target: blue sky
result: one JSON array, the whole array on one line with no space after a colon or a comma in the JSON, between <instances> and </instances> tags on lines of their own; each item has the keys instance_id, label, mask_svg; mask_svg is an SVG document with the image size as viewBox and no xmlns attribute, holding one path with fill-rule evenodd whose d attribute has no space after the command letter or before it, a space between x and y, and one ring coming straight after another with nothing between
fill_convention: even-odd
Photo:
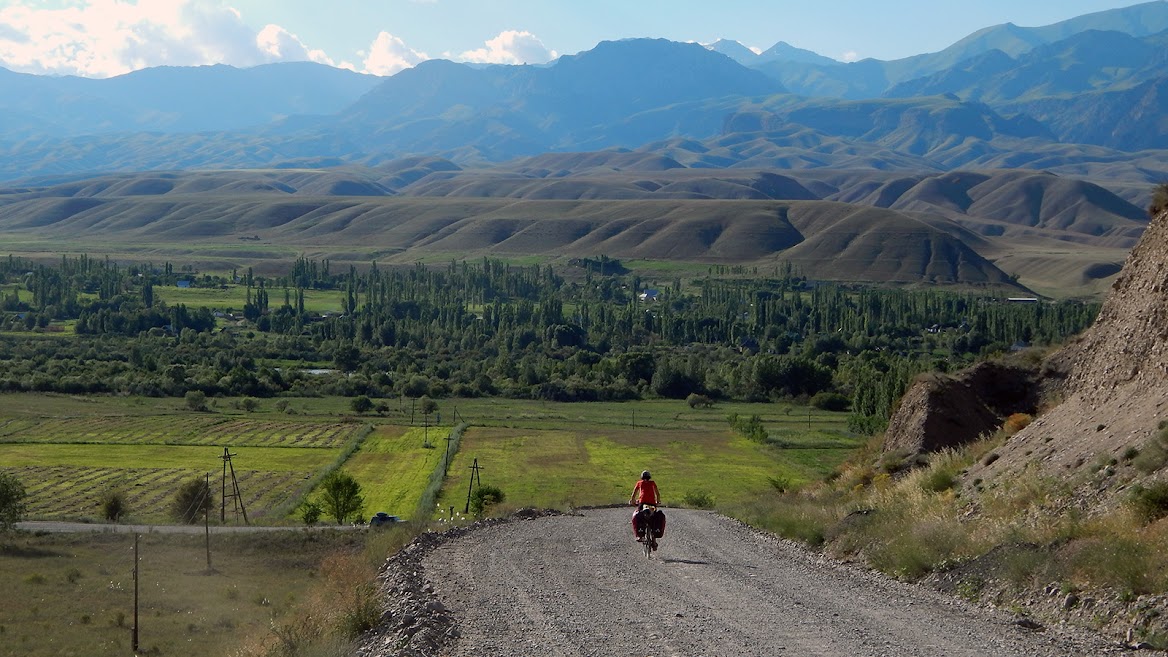
<instances>
[{"instance_id":1,"label":"blue sky","mask_svg":"<svg viewBox=\"0 0 1168 657\"><path fill-rule=\"evenodd\" d=\"M273 61L310 60L386 76L429 58L505 63L539 63L594 47L599 41L632 37L657 37L706 43L725 37L762 50L782 41L845 61L870 57L887 60L939 50L980 28L1007 22L1025 26L1045 25L1083 14L1136 4L1127 0L643 0L0 0L0 65L20 72L108 77L148 66L223 63L244 67Z\"/></svg>"}]
</instances>

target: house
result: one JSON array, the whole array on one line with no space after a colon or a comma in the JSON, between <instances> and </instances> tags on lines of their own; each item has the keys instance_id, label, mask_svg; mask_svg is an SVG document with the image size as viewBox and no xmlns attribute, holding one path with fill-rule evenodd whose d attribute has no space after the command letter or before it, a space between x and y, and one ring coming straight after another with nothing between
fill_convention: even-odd
<instances>
[{"instance_id":1,"label":"house","mask_svg":"<svg viewBox=\"0 0 1168 657\"><path fill-rule=\"evenodd\" d=\"M176 287L185 289L191 287L191 280L176 280Z\"/></svg>"},{"instance_id":2,"label":"house","mask_svg":"<svg viewBox=\"0 0 1168 657\"><path fill-rule=\"evenodd\" d=\"M655 289L646 289L639 295L639 299L643 302L653 302L658 301L659 291Z\"/></svg>"}]
</instances>

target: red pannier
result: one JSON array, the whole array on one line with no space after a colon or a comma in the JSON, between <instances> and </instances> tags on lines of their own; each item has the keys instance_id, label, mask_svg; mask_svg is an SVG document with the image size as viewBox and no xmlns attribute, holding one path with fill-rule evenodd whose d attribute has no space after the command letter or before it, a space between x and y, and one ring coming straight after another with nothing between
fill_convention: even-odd
<instances>
[{"instance_id":1,"label":"red pannier","mask_svg":"<svg viewBox=\"0 0 1168 657\"><path fill-rule=\"evenodd\" d=\"M648 527L652 529L654 538L662 538L664 534L666 523L666 518L664 513L659 509L646 508L633 514L632 522L635 535L638 537L642 537L642 526L647 523Z\"/></svg>"}]
</instances>

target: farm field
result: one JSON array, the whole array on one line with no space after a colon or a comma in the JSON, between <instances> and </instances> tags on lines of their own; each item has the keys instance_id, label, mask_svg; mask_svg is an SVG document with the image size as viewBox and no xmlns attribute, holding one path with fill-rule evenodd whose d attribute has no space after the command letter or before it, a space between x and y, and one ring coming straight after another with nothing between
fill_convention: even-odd
<instances>
[{"instance_id":1,"label":"farm field","mask_svg":"<svg viewBox=\"0 0 1168 657\"><path fill-rule=\"evenodd\" d=\"M369 424L326 417L185 412L172 407L172 399L156 405L136 404L120 398L109 398L109 404L95 398L34 395L4 395L0 407L0 466L16 475L26 485L29 519L98 520L101 496L112 489L124 493L131 514L124 520L143 523L169 523L169 507L178 488L189 480L209 474L217 499L224 485L232 485L224 472L223 452L229 448L248 520L267 524L284 522L297 501L307 494L315 476L333 464L369 431Z\"/></svg>"},{"instance_id":2,"label":"farm field","mask_svg":"<svg viewBox=\"0 0 1168 657\"><path fill-rule=\"evenodd\" d=\"M191 308L205 307L215 310L231 309L240 312L247 300L247 287L242 285L229 285L227 289L215 288L181 288L170 286L156 286L154 290L155 298L170 305L184 304ZM340 290L323 290L305 289L304 293L305 311L318 313L339 312L343 309L344 292ZM284 288L269 288L269 306L274 309L284 304ZM292 302L295 305L295 290L291 290Z\"/></svg>"},{"instance_id":3,"label":"farm field","mask_svg":"<svg viewBox=\"0 0 1168 657\"><path fill-rule=\"evenodd\" d=\"M255 638L269 635L274 624L294 606L308 602L312 588L338 556L360 552L366 536L361 532L291 530L257 535L214 535L210 544L212 571L207 570L207 547L203 537L151 533L141 535L139 547L139 653L143 655L229 655ZM6 593L0 597L0 657L44 657L67 655L94 657L131 654L133 617L133 536L126 533L26 535L0 541L0 585Z\"/></svg>"},{"instance_id":4,"label":"farm field","mask_svg":"<svg viewBox=\"0 0 1168 657\"><path fill-rule=\"evenodd\" d=\"M440 467L445 456L445 439L451 427L406 427L381 425L363 441L360 449L347 460L343 469L360 483L365 502L364 513L365 519L377 512L384 512L407 519L411 518L435 468ZM427 433L431 448L424 447Z\"/></svg>"},{"instance_id":5,"label":"farm field","mask_svg":"<svg viewBox=\"0 0 1168 657\"><path fill-rule=\"evenodd\" d=\"M792 484L818 479L844 460L864 441L843 431L844 415L824 413L812 421L813 430L800 433L771 415L762 417L772 437L781 436L783 447L753 443L730 430L723 413L705 410L711 417L673 419L682 402L655 404L653 411L640 414L650 426L634 428L587 422L581 417L559 419L559 428L475 426L467 431L442 491L441 506L464 510L473 461L479 461L481 483L499 487L507 495L507 505L562 508L627 502L633 484L643 468L650 470L661 489L665 505L683 505L685 496L709 496L718 508L728 509L774 490L772 480ZM689 425L685 428L656 428L652 423ZM787 424L806 423L805 417ZM553 421L545 417L534 425Z\"/></svg>"}]
</instances>

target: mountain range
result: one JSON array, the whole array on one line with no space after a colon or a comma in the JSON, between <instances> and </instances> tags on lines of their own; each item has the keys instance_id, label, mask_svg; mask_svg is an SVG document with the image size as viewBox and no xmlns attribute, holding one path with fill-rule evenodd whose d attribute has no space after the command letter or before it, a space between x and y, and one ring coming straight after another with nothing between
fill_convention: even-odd
<instances>
[{"instance_id":1,"label":"mountain range","mask_svg":"<svg viewBox=\"0 0 1168 657\"><path fill-rule=\"evenodd\" d=\"M106 80L37 77L0 70L0 181L0 230L125 231L124 223L94 219L122 212L131 223L145 221L144 199L182 199L150 210L160 222L189 204L207 203L227 213L223 199L313 197L317 216L339 198L387 218L430 199L467 199L468 218L498 214L490 199L508 199L515 216L532 219L535 207L552 201L579 204L566 213L584 212L588 201L620 201L619 211L641 217L635 203L652 203L682 226L687 246L661 251L694 259L749 261L778 253L818 271L831 249L867 244L848 275L862 277L892 244L868 231L846 229L847 240L824 237L829 221L790 220L815 216L862 217L876 227L911 219L915 230L939 230L1005 274L965 276L966 281L1019 278L1039 286L1088 285L1107 275L1143 229L1143 211L1154 185L1168 178L1168 2L1160 0L1035 28L1001 25L980 30L940 52L891 61L838 62L782 42L759 54L727 39L706 46L645 38L603 43L545 66L473 66L435 59L384 79L311 63L149 69ZM735 203L768 203L768 216L783 217L781 231L736 254L700 236ZM654 243L581 237L601 228L591 223L573 239L555 237L535 251L567 256L604 247L629 257L649 257ZM386 240L389 253L432 246L480 248L474 240ZM932 252L953 254L938 271L971 271L972 254L947 246ZM529 242L510 238L481 242L501 248ZM1088 250L1057 256L1060 243Z\"/></svg>"}]
</instances>

